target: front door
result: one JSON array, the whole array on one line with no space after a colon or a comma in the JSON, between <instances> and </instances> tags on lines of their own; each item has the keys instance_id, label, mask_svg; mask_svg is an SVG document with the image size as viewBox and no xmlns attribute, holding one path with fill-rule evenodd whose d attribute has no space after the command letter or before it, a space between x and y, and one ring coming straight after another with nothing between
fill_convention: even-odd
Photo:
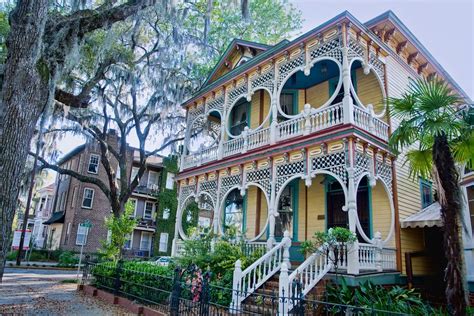
<instances>
[{"instance_id":1,"label":"front door","mask_svg":"<svg viewBox=\"0 0 474 316\"><path fill-rule=\"evenodd\" d=\"M344 192L339 182L329 176L326 181L327 229L334 227L342 227L349 228L348 216L347 212L343 211L342 209L345 204ZM357 193L357 212L361 226L365 234L370 238L372 238L370 220L370 188L368 185L367 179L365 176L361 181ZM361 243L363 240L359 233L357 233L358 239Z\"/></svg>"}]
</instances>

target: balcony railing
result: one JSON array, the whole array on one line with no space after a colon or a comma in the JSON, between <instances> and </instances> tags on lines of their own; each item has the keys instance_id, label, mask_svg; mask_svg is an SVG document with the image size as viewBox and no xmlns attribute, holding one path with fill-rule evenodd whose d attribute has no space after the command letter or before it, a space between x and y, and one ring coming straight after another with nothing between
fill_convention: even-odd
<instances>
[{"instance_id":1,"label":"balcony railing","mask_svg":"<svg viewBox=\"0 0 474 316\"><path fill-rule=\"evenodd\" d=\"M374 116L373 110L370 107L368 110L355 106L353 108L353 113L345 113L342 102L319 109L306 108L300 114L293 118L276 124L274 135L275 142L281 141L304 135L306 135L341 125L345 122L344 115L352 115L348 121L361 128L370 132L376 136L386 141L388 140L388 124ZM183 157L182 165L182 169L194 167L211 161L243 153L270 144L272 139L272 131L271 126L253 131L247 128L237 137L224 142L222 145L222 152L219 156L219 146L217 145Z\"/></svg>"}]
</instances>

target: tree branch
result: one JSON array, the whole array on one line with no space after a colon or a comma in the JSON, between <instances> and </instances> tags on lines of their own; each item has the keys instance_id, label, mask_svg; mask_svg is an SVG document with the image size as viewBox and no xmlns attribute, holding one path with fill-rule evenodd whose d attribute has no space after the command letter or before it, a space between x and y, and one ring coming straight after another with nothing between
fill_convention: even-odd
<instances>
[{"instance_id":1,"label":"tree branch","mask_svg":"<svg viewBox=\"0 0 474 316\"><path fill-rule=\"evenodd\" d=\"M48 163L44 158L38 155L37 158L41 163L40 170L45 169L50 169L55 171L60 174L64 174L69 175L77 179L82 182L93 184L99 187L99 188L110 200L110 191L106 184L98 178L95 177L85 176L74 171L68 169L64 169L56 165ZM37 155L31 152L28 155L35 156Z\"/></svg>"}]
</instances>

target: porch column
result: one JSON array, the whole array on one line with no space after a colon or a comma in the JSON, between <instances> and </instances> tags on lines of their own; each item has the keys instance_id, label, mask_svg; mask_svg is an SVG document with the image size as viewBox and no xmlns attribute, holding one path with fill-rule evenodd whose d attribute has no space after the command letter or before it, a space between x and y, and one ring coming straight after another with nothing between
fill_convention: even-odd
<instances>
[{"instance_id":1,"label":"porch column","mask_svg":"<svg viewBox=\"0 0 474 316\"><path fill-rule=\"evenodd\" d=\"M342 33L343 31L343 40L342 55L343 59L342 64L342 77L344 92L343 102L344 124L352 124L354 120L353 119L353 102L352 98L350 94L351 80L351 70L349 65L347 35L346 25L344 23Z\"/></svg>"},{"instance_id":2,"label":"porch column","mask_svg":"<svg viewBox=\"0 0 474 316\"><path fill-rule=\"evenodd\" d=\"M277 121L278 111L277 107L278 89L278 75L279 77L278 67L276 61L272 61L274 62L274 83L273 92L271 98L271 116L272 120L270 124L270 144L272 145L276 143L277 139Z\"/></svg>"},{"instance_id":3,"label":"porch column","mask_svg":"<svg viewBox=\"0 0 474 316\"><path fill-rule=\"evenodd\" d=\"M224 157L223 156L225 136L226 131L225 130L226 123L226 119L224 116L221 121L220 136L220 138L218 146L217 159L220 160Z\"/></svg>"},{"instance_id":4,"label":"porch column","mask_svg":"<svg viewBox=\"0 0 474 316\"><path fill-rule=\"evenodd\" d=\"M347 167L348 179L348 194L346 206L346 210L348 213L349 227L350 231L356 234L357 224L357 211L356 196L354 178L354 171L355 171L353 167ZM350 274L359 274L359 244L357 239L352 245L348 247L347 260L347 272Z\"/></svg>"},{"instance_id":5,"label":"porch column","mask_svg":"<svg viewBox=\"0 0 474 316\"><path fill-rule=\"evenodd\" d=\"M177 256L177 248L179 240L179 231L180 219L177 217L176 219L174 237L172 243L171 256L173 257ZM177 212L177 215L181 214L179 213L181 212Z\"/></svg>"},{"instance_id":6,"label":"porch column","mask_svg":"<svg viewBox=\"0 0 474 316\"><path fill-rule=\"evenodd\" d=\"M269 163L270 163L271 176L270 174L271 181L270 200L268 207L268 218L269 222L268 226L269 232L269 236L267 242L267 250L271 249L275 243L275 217L277 210L278 205L275 201L276 197L276 176L277 178L276 169L273 161L270 157Z\"/></svg>"}]
</instances>

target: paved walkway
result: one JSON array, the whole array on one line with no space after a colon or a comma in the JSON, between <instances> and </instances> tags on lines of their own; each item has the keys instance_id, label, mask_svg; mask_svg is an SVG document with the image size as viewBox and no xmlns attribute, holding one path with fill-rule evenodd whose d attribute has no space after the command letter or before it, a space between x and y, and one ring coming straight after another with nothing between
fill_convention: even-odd
<instances>
[{"instance_id":1,"label":"paved walkway","mask_svg":"<svg viewBox=\"0 0 474 316\"><path fill-rule=\"evenodd\" d=\"M77 284L60 283L63 280L76 278L76 272L72 271L29 269L17 269L7 268L4 275L3 282L0 286L0 314L47 315L130 315L124 310L117 306L111 305L94 298L82 295L76 291Z\"/></svg>"}]
</instances>

